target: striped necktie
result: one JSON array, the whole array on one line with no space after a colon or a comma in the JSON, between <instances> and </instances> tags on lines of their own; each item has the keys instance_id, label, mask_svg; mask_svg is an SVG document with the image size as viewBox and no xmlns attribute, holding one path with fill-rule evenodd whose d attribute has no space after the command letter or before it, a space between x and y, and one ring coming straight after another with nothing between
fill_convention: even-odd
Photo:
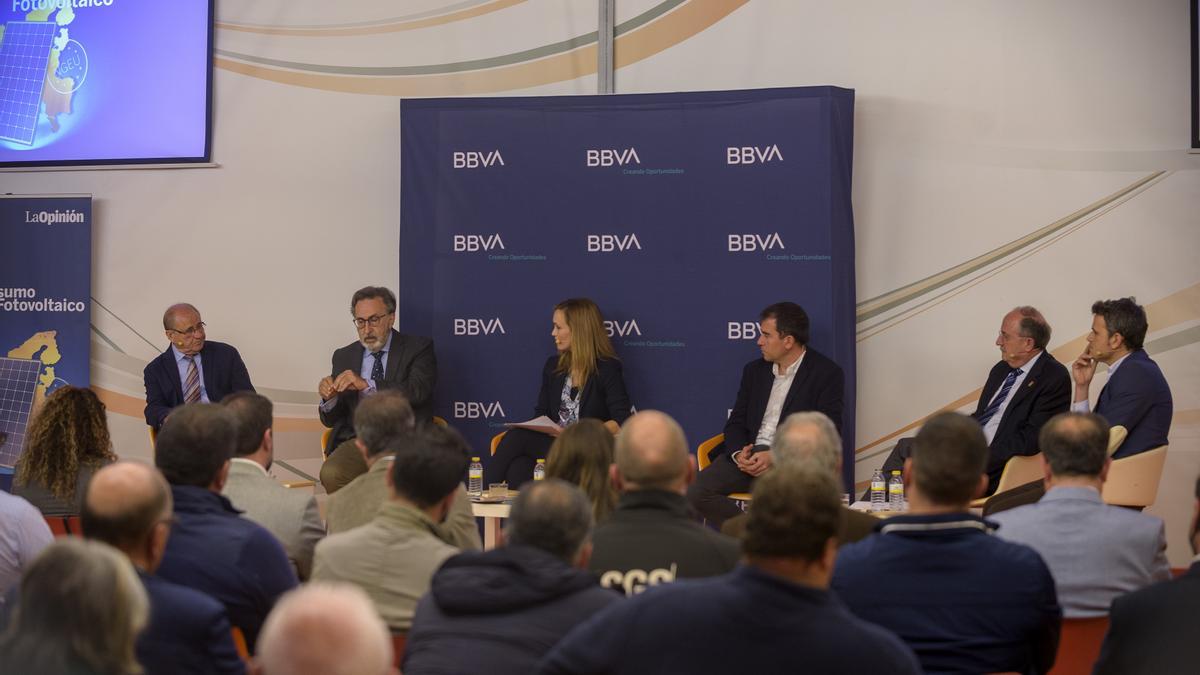
<instances>
[{"instance_id":1,"label":"striped necktie","mask_svg":"<svg viewBox=\"0 0 1200 675\"><path fill-rule=\"evenodd\" d=\"M184 386L184 399L185 403L194 403L201 400L200 382L198 368L193 356L183 356L188 363L188 368L186 380Z\"/></svg>"},{"instance_id":2,"label":"striped necktie","mask_svg":"<svg viewBox=\"0 0 1200 675\"><path fill-rule=\"evenodd\" d=\"M981 416L978 421L981 427L986 426L988 422L996 413L1001 407L1009 394L1016 379L1023 371L1019 368L1010 371L998 393Z\"/></svg>"}]
</instances>

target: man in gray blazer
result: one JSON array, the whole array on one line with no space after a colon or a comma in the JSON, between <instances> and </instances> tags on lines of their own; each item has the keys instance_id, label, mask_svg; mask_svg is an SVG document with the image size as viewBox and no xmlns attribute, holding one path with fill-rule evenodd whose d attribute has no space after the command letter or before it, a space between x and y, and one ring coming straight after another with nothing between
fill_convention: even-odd
<instances>
[{"instance_id":1,"label":"man in gray blazer","mask_svg":"<svg viewBox=\"0 0 1200 675\"><path fill-rule=\"evenodd\" d=\"M1170 579L1163 521L1157 517L1120 507L1105 505L1100 492L1111 462L1107 455L1109 425L1099 415L1083 413L1062 413L1051 419L1040 432L1039 445L1043 454L1046 492L1039 502L998 513L990 518L1000 524L997 536L1033 547L1043 558L1055 580L1059 602L1066 618L1107 616L1112 599L1156 581Z\"/></svg>"},{"instance_id":2,"label":"man in gray blazer","mask_svg":"<svg viewBox=\"0 0 1200 675\"><path fill-rule=\"evenodd\" d=\"M433 396L437 372L433 341L427 337L402 334L392 328L396 320L396 297L388 288L368 286L356 291L351 300L351 312L359 339L333 352L331 373L318 383L321 402L318 408L321 422L331 429L330 439L324 450L327 460L321 467L320 479L328 494L332 494L368 469L352 441L356 434L353 422L356 407L378 392L388 390L400 391L408 400L418 424L432 421Z\"/></svg>"},{"instance_id":3,"label":"man in gray blazer","mask_svg":"<svg viewBox=\"0 0 1200 675\"><path fill-rule=\"evenodd\" d=\"M273 461L273 405L269 399L253 392L238 392L223 398L220 404L235 416L237 428L236 446L227 481L222 492L244 516L267 529L281 542L300 580L308 579L311 570L315 544L326 534L313 491L286 488L267 473Z\"/></svg>"},{"instance_id":4,"label":"man in gray blazer","mask_svg":"<svg viewBox=\"0 0 1200 675\"><path fill-rule=\"evenodd\" d=\"M355 410L354 423L357 435L352 441L369 469L335 493L329 495L326 505L328 533L334 534L365 525L374 519L389 497L386 476L392 465L399 440L414 433L414 413L405 396L397 391L383 391L361 402ZM434 533L445 542L462 550L480 550L482 545L469 497L460 484L445 520L434 525Z\"/></svg>"}]
</instances>

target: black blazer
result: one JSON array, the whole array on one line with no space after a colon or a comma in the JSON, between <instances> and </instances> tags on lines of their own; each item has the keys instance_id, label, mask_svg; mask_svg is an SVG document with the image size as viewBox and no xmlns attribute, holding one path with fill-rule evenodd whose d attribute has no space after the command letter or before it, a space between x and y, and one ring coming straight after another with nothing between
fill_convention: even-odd
<instances>
[{"instance_id":1,"label":"black blazer","mask_svg":"<svg viewBox=\"0 0 1200 675\"><path fill-rule=\"evenodd\" d=\"M604 421L613 420L621 425L631 414L631 405L624 382L622 365L619 360L602 358L597 361L596 370L590 377L580 393L581 398L579 413L579 418L594 418ZM550 356L543 369L542 381L534 416L544 415L557 423L559 419L561 393L567 374L555 372L559 356Z\"/></svg>"},{"instance_id":2,"label":"black blazer","mask_svg":"<svg viewBox=\"0 0 1200 675\"><path fill-rule=\"evenodd\" d=\"M786 397L780 417L780 422L793 412L816 411L826 414L840 431L842 423L844 388L844 374L840 366L811 347L807 347L801 363ZM717 448L711 455L715 456L725 451L736 451L754 442L764 418L774 379L773 364L761 358L748 363L744 368L736 400L724 429L724 448Z\"/></svg>"},{"instance_id":3,"label":"black blazer","mask_svg":"<svg viewBox=\"0 0 1200 675\"><path fill-rule=\"evenodd\" d=\"M255 391L245 365L236 348L227 344L209 340L200 351L204 388L210 401L216 403L228 394L238 391ZM144 370L144 380L147 404L144 413L147 424L156 430L160 429L171 409L184 404L183 387L173 350L169 348L149 363Z\"/></svg>"},{"instance_id":4,"label":"black blazer","mask_svg":"<svg viewBox=\"0 0 1200 675\"><path fill-rule=\"evenodd\" d=\"M1053 416L1069 410L1072 385L1069 371L1048 352L1043 352L1029 372L1018 391L1010 392L1011 400L1006 408L990 445L987 472L989 476L989 493L994 492L1005 464L1011 457L1018 455L1028 456L1038 453L1038 435L1042 426ZM991 369L972 418L979 419L1011 369L1007 363L1000 361Z\"/></svg>"},{"instance_id":5,"label":"black blazer","mask_svg":"<svg viewBox=\"0 0 1200 675\"><path fill-rule=\"evenodd\" d=\"M1132 675L1183 672L1194 666L1196 633L1195 610L1200 604L1200 563L1194 563L1184 575L1174 580L1155 584L1114 599L1111 607L1110 624L1094 671L1095 675Z\"/></svg>"},{"instance_id":6,"label":"black blazer","mask_svg":"<svg viewBox=\"0 0 1200 675\"><path fill-rule=\"evenodd\" d=\"M430 338L402 334L393 329L384 380L376 383L377 388L399 390L408 398L418 424L432 420L433 395L436 382L437 368L433 342ZM321 421L325 426L333 429L329 444L325 449L326 455L344 441L354 438L353 415L360 397L358 392L345 392L338 395L337 403L329 412L319 411ZM333 355L331 376L335 377L346 370L360 374L365 347L356 341L335 351Z\"/></svg>"}]
</instances>

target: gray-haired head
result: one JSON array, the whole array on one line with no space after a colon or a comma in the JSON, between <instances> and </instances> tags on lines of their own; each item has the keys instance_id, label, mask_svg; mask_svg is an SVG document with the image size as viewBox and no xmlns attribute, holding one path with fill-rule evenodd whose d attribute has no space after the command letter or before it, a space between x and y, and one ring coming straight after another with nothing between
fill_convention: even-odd
<instances>
[{"instance_id":1,"label":"gray-haired head","mask_svg":"<svg viewBox=\"0 0 1200 675\"><path fill-rule=\"evenodd\" d=\"M626 421L616 439L614 458L623 487L627 490L654 489L667 490L681 490L687 486L690 464L686 437L682 429L674 419L662 412L647 409L634 415Z\"/></svg>"},{"instance_id":2,"label":"gray-haired head","mask_svg":"<svg viewBox=\"0 0 1200 675\"><path fill-rule=\"evenodd\" d=\"M262 668L262 675L382 675L392 672L393 650L389 632L368 596L355 585L325 582L314 582L287 593L276 604L265 622L258 642L256 660Z\"/></svg>"},{"instance_id":3,"label":"gray-haired head","mask_svg":"<svg viewBox=\"0 0 1200 675\"><path fill-rule=\"evenodd\" d=\"M795 463L810 463L834 475L840 475L842 442L835 425L826 414L812 411L791 414L777 428L772 447L774 464L785 465Z\"/></svg>"},{"instance_id":4,"label":"gray-haired head","mask_svg":"<svg viewBox=\"0 0 1200 675\"><path fill-rule=\"evenodd\" d=\"M140 673L135 652L135 640L149 618L149 606L145 590L129 560L109 545L93 540L68 537L53 541L26 569L20 583L20 605L13 611L12 622L0 640L6 673L63 673L67 672Z\"/></svg>"},{"instance_id":5,"label":"gray-haired head","mask_svg":"<svg viewBox=\"0 0 1200 675\"><path fill-rule=\"evenodd\" d=\"M545 480L524 484L512 507L505 532L505 538L508 545L520 545L533 547L551 554L568 563L574 563L581 550L590 538L592 523L592 507L588 499L579 488L563 480L549 478Z\"/></svg>"}]
</instances>

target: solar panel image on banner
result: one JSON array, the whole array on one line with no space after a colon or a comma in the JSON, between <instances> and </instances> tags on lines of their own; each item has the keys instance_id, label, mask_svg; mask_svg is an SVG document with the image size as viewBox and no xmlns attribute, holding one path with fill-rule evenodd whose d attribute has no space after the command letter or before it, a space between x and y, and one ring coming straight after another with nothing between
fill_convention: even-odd
<instances>
[{"instance_id":1,"label":"solar panel image on banner","mask_svg":"<svg viewBox=\"0 0 1200 675\"><path fill-rule=\"evenodd\" d=\"M3 440L0 444L0 466L13 467L18 459L23 448L26 430L32 410L34 395L41 366L41 361L0 357L0 436Z\"/></svg>"},{"instance_id":2,"label":"solar panel image on banner","mask_svg":"<svg viewBox=\"0 0 1200 675\"><path fill-rule=\"evenodd\" d=\"M31 146L34 139L51 48L57 27L53 22L14 22L6 22L0 49L0 138Z\"/></svg>"}]
</instances>

